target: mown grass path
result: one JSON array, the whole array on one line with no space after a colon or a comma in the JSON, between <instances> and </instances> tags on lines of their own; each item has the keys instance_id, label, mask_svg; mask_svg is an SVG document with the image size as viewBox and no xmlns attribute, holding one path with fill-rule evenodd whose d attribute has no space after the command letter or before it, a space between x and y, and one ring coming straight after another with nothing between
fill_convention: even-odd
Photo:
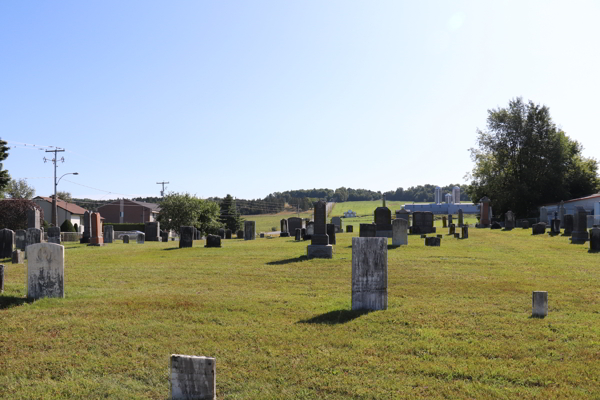
<instances>
[{"instance_id":1,"label":"mown grass path","mask_svg":"<svg viewBox=\"0 0 600 400\"><path fill-rule=\"evenodd\" d=\"M589 254L585 245L570 245L566 237L531 236L530 230L496 231L471 228L469 240L443 239L441 248L425 247L419 236L409 236L409 246L389 249L389 310L367 313L350 312L352 234L338 234L334 260L305 260L307 242L296 242L289 238L224 241L222 249L207 249L199 241L190 249L176 249L176 243L116 244L99 247L66 244L66 298L25 302L25 266L6 263L5 293L0 296L0 398L13 399L165 399L169 397L168 362L171 353L213 356L217 358L217 383L219 399L388 399L392 398L453 399L556 399L560 398L597 399L600 393L600 254ZM535 290L549 291L549 316L544 319L531 319L531 293Z\"/></svg>"}]
</instances>

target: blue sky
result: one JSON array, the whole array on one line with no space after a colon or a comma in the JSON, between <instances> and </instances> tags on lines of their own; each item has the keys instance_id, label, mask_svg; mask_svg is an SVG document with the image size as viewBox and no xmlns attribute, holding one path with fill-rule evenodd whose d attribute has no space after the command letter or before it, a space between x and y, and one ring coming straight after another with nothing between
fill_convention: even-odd
<instances>
[{"instance_id":1,"label":"blue sky","mask_svg":"<svg viewBox=\"0 0 600 400\"><path fill-rule=\"evenodd\" d=\"M79 176L65 176L58 186L75 197L108 198L159 195L159 181L170 181L166 191L188 192L202 197L232 195L239 198L261 198L272 192L292 189L352 187L382 191L428 183L437 184L462 183L473 165L467 150L475 145L476 128L485 128L488 109L506 106L511 98L519 97L549 106L554 120L572 138L583 143L585 156L598 158L600 143L596 121L600 89L600 3L591 1L374 1L251 1L101 1L28 2L9 0L0 2L0 138L9 142L10 154L4 165L13 178L26 178L40 196L53 193L52 167L37 146L56 146L66 149L58 174L79 171Z\"/></svg>"}]
</instances>

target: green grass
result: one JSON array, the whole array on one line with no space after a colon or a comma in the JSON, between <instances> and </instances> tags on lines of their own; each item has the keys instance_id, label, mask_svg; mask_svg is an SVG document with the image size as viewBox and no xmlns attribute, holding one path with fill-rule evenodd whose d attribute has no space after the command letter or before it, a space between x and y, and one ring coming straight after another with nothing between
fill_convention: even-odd
<instances>
[{"instance_id":1,"label":"green grass","mask_svg":"<svg viewBox=\"0 0 600 400\"><path fill-rule=\"evenodd\" d=\"M457 240L444 236L441 248L425 247L419 236L409 236L409 246L388 249L389 310L363 314L351 312L351 234L338 234L334 260L305 260L307 242L296 242L288 238L225 241L220 249L206 249L200 241L191 249L174 249L175 243L115 244L94 248L72 243L66 246L66 298L24 302L26 266L6 264L5 293L0 296L0 399L165 399L169 397L168 364L171 353L213 356L217 359L218 399L565 399L597 399L600 392L600 254L588 254L588 246L570 244L566 237L531 236L530 230L496 231L471 228L469 240ZM531 319L531 293L535 290L549 291L549 316L544 319Z\"/></svg>"},{"instance_id":2,"label":"green grass","mask_svg":"<svg viewBox=\"0 0 600 400\"><path fill-rule=\"evenodd\" d=\"M334 207L329 216L329 217L338 216L343 216L344 212L351 210L357 213L358 216L372 216L376 208L382 205L382 200L377 200L375 201L364 201L350 202L336 203ZM391 211L393 215L396 209L400 209L403 204L407 203L404 201L386 201L386 205Z\"/></svg>"},{"instance_id":3,"label":"green grass","mask_svg":"<svg viewBox=\"0 0 600 400\"><path fill-rule=\"evenodd\" d=\"M256 233L264 232L268 232L272 231L272 228L276 228L276 232L280 230L280 223L281 219L286 219L292 217L298 217L298 213L286 212L282 212L277 214L271 214L249 215L241 216L245 220L252 221L256 222ZM312 218L313 212L302 212L299 214L300 218Z\"/></svg>"}]
</instances>

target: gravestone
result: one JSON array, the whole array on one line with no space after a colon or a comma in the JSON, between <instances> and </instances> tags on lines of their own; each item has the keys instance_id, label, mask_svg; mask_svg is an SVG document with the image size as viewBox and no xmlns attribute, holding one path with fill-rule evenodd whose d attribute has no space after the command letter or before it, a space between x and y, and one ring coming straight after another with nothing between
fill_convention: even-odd
<instances>
[{"instance_id":1,"label":"gravestone","mask_svg":"<svg viewBox=\"0 0 600 400\"><path fill-rule=\"evenodd\" d=\"M206 238L206 243L205 247L221 247L221 241L222 237L220 235L216 235L209 234Z\"/></svg>"},{"instance_id":2,"label":"gravestone","mask_svg":"<svg viewBox=\"0 0 600 400\"><path fill-rule=\"evenodd\" d=\"M172 354L170 358L170 374L171 400L216 400L216 373L215 358L184 355Z\"/></svg>"},{"instance_id":3,"label":"gravestone","mask_svg":"<svg viewBox=\"0 0 600 400\"><path fill-rule=\"evenodd\" d=\"M40 211L36 208L32 208L34 209L28 209L27 212L27 226L28 228L41 229L40 222Z\"/></svg>"},{"instance_id":4,"label":"gravestone","mask_svg":"<svg viewBox=\"0 0 600 400\"><path fill-rule=\"evenodd\" d=\"M587 223L586 227L587 229L591 229L593 227L594 223L594 216L592 215L587 215Z\"/></svg>"},{"instance_id":5,"label":"gravestone","mask_svg":"<svg viewBox=\"0 0 600 400\"><path fill-rule=\"evenodd\" d=\"M305 238L306 232L306 228L302 228L301 231L301 236L303 240L307 240Z\"/></svg>"},{"instance_id":6,"label":"gravestone","mask_svg":"<svg viewBox=\"0 0 600 400\"><path fill-rule=\"evenodd\" d=\"M15 264L23 264L24 262L24 252L18 249L17 249L13 251L12 256L12 263Z\"/></svg>"},{"instance_id":7,"label":"gravestone","mask_svg":"<svg viewBox=\"0 0 600 400\"><path fill-rule=\"evenodd\" d=\"M463 225L461 229L462 231L461 239L468 239L468 227L467 225Z\"/></svg>"},{"instance_id":8,"label":"gravestone","mask_svg":"<svg viewBox=\"0 0 600 400\"><path fill-rule=\"evenodd\" d=\"M574 216L570 214L566 214L565 213L563 223L564 221L564 228L563 235L565 236L569 236L572 234L574 222Z\"/></svg>"},{"instance_id":9,"label":"gravestone","mask_svg":"<svg viewBox=\"0 0 600 400\"><path fill-rule=\"evenodd\" d=\"M463 211L464 210L460 209L458 211L458 227L463 227L464 223L464 218Z\"/></svg>"},{"instance_id":10,"label":"gravestone","mask_svg":"<svg viewBox=\"0 0 600 400\"><path fill-rule=\"evenodd\" d=\"M336 232L337 228L336 227L334 224L327 224L327 233L330 246L331 245L335 245L336 243Z\"/></svg>"},{"instance_id":11,"label":"gravestone","mask_svg":"<svg viewBox=\"0 0 600 400\"><path fill-rule=\"evenodd\" d=\"M122 239L124 244L129 244L129 239L130 239L129 235L125 234L127 235L123 235Z\"/></svg>"},{"instance_id":12,"label":"gravestone","mask_svg":"<svg viewBox=\"0 0 600 400\"><path fill-rule=\"evenodd\" d=\"M193 240L199 240L200 233L197 229L196 227L192 227L193 229L193 234L192 236Z\"/></svg>"},{"instance_id":13,"label":"gravestone","mask_svg":"<svg viewBox=\"0 0 600 400\"><path fill-rule=\"evenodd\" d=\"M553 236L560 235L560 225L561 221L558 219L552 219L550 225L550 230L549 235Z\"/></svg>"},{"instance_id":14,"label":"gravestone","mask_svg":"<svg viewBox=\"0 0 600 400\"><path fill-rule=\"evenodd\" d=\"M150 241L159 241L160 235L160 222L154 221L156 222L146 222L145 225L145 240Z\"/></svg>"},{"instance_id":15,"label":"gravestone","mask_svg":"<svg viewBox=\"0 0 600 400\"><path fill-rule=\"evenodd\" d=\"M27 246L26 252L28 261L27 272L27 297L30 299L37 299L45 297L64 297L64 246L52 243L38 243Z\"/></svg>"},{"instance_id":16,"label":"gravestone","mask_svg":"<svg viewBox=\"0 0 600 400\"><path fill-rule=\"evenodd\" d=\"M515 219L514 215L512 211L507 211L505 215L505 230L510 230L514 229L514 223Z\"/></svg>"},{"instance_id":17,"label":"gravestone","mask_svg":"<svg viewBox=\"0 0 600 400\"><path fill-rule=\"evenodd\" d=\"M447 216L448 222L449 225L453 223L453 216L454 215L450 214Z\"/></svg>"},{"instance_id":18,"label":"gravestone","mask_svg":"<svg viewBox=\"0 0 600 400\"><path fill-rule=\"evenodd\" d=\"M353 233L353 225L346 225L346 233Z\"/></svg>"},{"instance_id":19,"label":"gravestone","mask_svg":"<svg viewBox=\"0 0 600 400\"><path fill-rule=\"evenodd\" d=\"M453 237L456 239L460 239L460 233L454 233Z\"/></svg>"},{"instance_id":20,"label":"gravestone","mask_svg":"<svg viewBox=\"0 0 600 400\"><path fill-rule=\"evenodd\" d=\"M137 244L145 244L145 234L143 233L138 233L137 236Z\"/></svg>"},{"instance_id":21,"label":"gravestone","mask_svg":"<svg viewBox=\"0 0 600 400\"><path fill-rule=\"evenodd\" d=\"M359 227L359 237L376 237L377 228L375 224L360 224Z\"/></svg>"},{"instance_id":22,"label":"gravestone","mask_svg":"<svg viewBox=\"0 0 600 400\"><path fill-rule=\"evenodd\" d=\"M574 229L571 235L571 243L584 243L588 240L587 221L587 213L583 207L578 206L576 209L574 219Z\"/></svg>"},{"instance_id":23,"label":"gravestone","mask_svg":"<svg viewBox=\"0 0 600 400\"><path fill-rule=\"evenodd\" d=\"M443 228L447 228L447 218L446 216L442 216L442 220Z\"/></svg>"},{"instance_id":24,"label":"gravestone","mask_svg":"<svg viewBox=\"0 0 600 400\"><path fill-rule=\"evenodd\" d=\"M437 237L429 237L425 238L425 246L432 246L437 247L441 246L441 239Z\"/></svg>"},{"instance_id":25,"label":"gravestone","mask_svg":"<svg viewBox=\"0 0 600 400\"><path fill-rule=\"evenodd\" d=\"M546 291L534 291L532 297L532 317L543 318L547 316L548 312L548 295Z\"/></svg>"},{"instance_id":26,"label":"gravestone","mask_svg":"<svg viewBox=\"0 0 600 400\"><path fill-rule=\"evenodd\" d=\"M307 255L309 259L314 258L332 258L333 254L333 246L329 244L329 238L327 234L327 226L326 222L327 218L327 204L323 201L318 201L314 206L314 232L311 239L311 245L307 245Z\"/></svg>"},{"instance_id":27,"label":"gravestone","mask_svg":"<svg viewBox=\"0 0 600 400\"><path fill-rule=\"evenodd\" d=\"M243 239L244 237L244 231L242 230L238 230L236 233L237 238L239 239Z\"/></svg>"},{"instance_id":28,"label":"gravestone","mask_svg":"<svg viewBox=\"0 0 600 400\"><path fill-rule=\"evenodd\" d=\"M245 221L244 224L244 240L255 240L255 225L256 227L255 221Z\"/></svg>"},{"instance_id":29,"label":"gravestone","mask_svg":"<svg viewBox=\"0 0 600 400\"><path fill-rule=\"evenodd\" d=\"M303 219L298 217L292 217L288 218L288 229L290 233L295 233L295 229L301 229L304 227L303 223L304 223Z\"/></svg>"},{"instance_id":30,"label":"gravestone","mask_svg":"<svg viewBox=\"0 0 600 400\"><path fill-rule=\"evenodd\" d=\"M161 237L162 242L168 242L169 236L169 232L167 231L161 231L160 235Z\"/></svg>"},{"instance_id":31,"label":"gravestone","mask_svg":"<svg viewBox=\"0 0 600 400\"><path fill-rule=\"evenodd\" d=\"M342 219L339 217L333 217L331 221L331 222L335 227L335 232L338 233L343 233L343 226Z\"/></svg>"},{"instance_id":32,"label":"gravestone","mask_svg":"<svg viewBox=\"0 0 600 400\"><path fill-rule=\"evenodd\" d=\"M289 233L290 232L281 232L280 235L280 237L288 237L290 236ZM243 235L242 233L242 237L243 239Z\"/></svg>"},{"instance_id":33,"label":"gravestone","mask_svg":"<svg viewBox=\"0 0 600 400\"><path fill-rule=\"evenodd\" d=\"M104 243L113 243L114 239L114 226L112 225L105 225L103 235Z\"/></svg>"},{"instance_id":34,"label":"gravestone","mask_svg":"<svg viewBox=\"0 0 600 400\"><path fill-rule=\"evenodd\" d=\"M376 237L383 237L390 238L393 234L392 229L391 216L391 212L389 208L385 207L377 207L374 212L374 220L376 227Z\"/></svg>"},{"instance_id":35,"label":"gravestone","mask_svg":"<svg viewBox=\"0 0 600 400\"><path fill-rule=\"evenodd\" d=\"M13 247L15 243L15 234L12 230L4 228L0 230L0 258L11 258L13 251Z\"/></svg>"},{"instance_id":36,"label":"gravestone","mask_svg":"<svg viewBox=\"0 0 600 400\"><path fill-rule=\"evenodd\" d=\"M17 230L15 233L15 237L16 249L24 251L27 244L27 232L24 230Z\"/></svg>"},{"instance_id":37,"label":"gravestone","mask_svg":"<svg viewBox=\"0 0 600 400\"><path fill-rule=\"evenodd\" d=\"M542 222L547 224L548 222L547 210L545 206L544 208L543 205L540 209L540 221L538 222Z\"/></svg>"},{"instance_id":38,"label":"gravestone","mask_svg":"<svg viewBox=\"0 0 600 400\"><path fill-rule=\"evenodd\" d=\"M532 225L532 235L545 234L546 224L541 222Z\"/></svg>"},{"instance_id":39,"label":"gravestone","mask_svg":"<svg viewBox=\"0 0 600 400\"><path fill-rule=\"evenodd\" d=\"M530 220L525 219L523 220L521 220L521 225L522 229L529 229L530 226L529 221Z\"/></svg>"},{"instance_id":40,"label":"gravestone","mask_svg":"<svg viewBox=\"0 0 600 400\"><path fill-rule=\"evenodd\" d=\"M490 200L486 195L479 201L480 215L480 222L478 227L485 228L491 226L491 218L492 214L490 204Z\"/></svg>"},{"instance_id":41,"label":"gravestone","mask_svg":"<svg viewBox=\"0 0 600 400\"><path fill-rule=\"evenodd\" d=\"M387 276L388 272L387 253L387 238L379 237L352 237L352 310L383 310L387 309Z\"/></svg>"},{"instance_id":42,"label":"gravestone","mask_svg":"<svg viewBox=\"0 0 600 400\"><path fill-rule=\"evenodd\" d=\"M454 235L456 233L455 228L455 224L450 224L449 226L448 235Z\"/></svg>"},{"instance_id":43,"label":"gravestone","mask_svg":"<svg viewBox=\"0 0 600 400\"><path fill-rule=\"evenodd\" d=\"M82 237L80 240L80 243L90 243L91 233L91 228L92 224L91 219L91 213L87 210L84 214L83 219L84 229Z\"/></svg>"},{"instance_id":44,"label":"gravestone","mask_svg":"<svg viewBox=\"0 0 600 400\"><path fill-rule=\"evenodd\" d=\"M306 231L304 236L304 240L311 240L314 233L314 222L310 221L306 223Z\"/></svg>"},{"instance_id":45,"label":"gravestone","mask_svg":"<svg viewBox=\"0 0 600 400\"><path fill-rule=\"evenodd\" d=\"M280 222L280 232L283 233L288 233L288 223L287 219L281 219Z\"/></svg>"},{"instance_id":46,"label":"gravestone","mask_svg":"<svg viewBox=\"0 0 600 400\"><path fill-rule=\"evenodd\" d=\"M4 278L5 266L0 264L0 293L3 293L4 291Z\"/></svg>"},{"instance_id":47,"label":"gravestone","mask_svg":"<svg viewBox=\"0 0 600 400\"><path fill-rule=\"evenodd\" d=\"M218 228L218 235L221 239L225 239L225 230L224 228L220 228L219 230Z\"/></svg>"},{"instance_id":48,"label":"gravestone","mask_svg":"<svg viewBox=\"0 0 600 400\"><path fill-rule=\"evenodd\" d=\"M295 231L295 239L296 241L300 241L301 239L301 230L300 228L296 228Z\"/></svg>"},{"instance_id":49,"label":"gravestone","mask_svg":"<svg viewBox=\"0 0 600 400\"><path fill-rule=\"evenodd\" d=\"M396 246L407 245L408 243L408 221L401 219L395 219L392 223L392 245Z\"/></svg>"},{"instance_id":50,"label":"gravestone","mask_svg":"<svg viewBox=\"0 0 600 400\"><path fill-rule=\"evenodd\" d=\"M230 229L226 229L225 232L225 239L231 239L232 237L232 230Z\"/></svg>"},{"instance_id":51,"label":"gravestone","mask_svg":"<svg viewBox=\"0 0 600 400\"><path fill-rule=\"evenodd\" d=\"M566 210L564 206L564 201L561 201L559 207L559 212L560 228L563 229L564 229L564 217L566 213Z\"/></svg>"},{"instance_id":52,"label":"gravestone","mask_svg":"<svg viewBox=\"0 0 600 400\"><path fill-rule=\"evenodd\" d=\"M396 210L396 219L405 219L408 223L409 227L410 225L410 212L404 209L399 209L401 210Z\"/></svg>"},{"instance_id":53,"label":"gravestone","mask_svg":"<svg viewBox=\"0 0 600 400\"><path fill-rule=\"evenodd\" d=\"M194 233L195 235L194 230L195 228L191 226L181 226L180 229L180 235L179 248L189 248L193 247Z\"/></svg>"},{"instance_id":54,"label":"gravestone","mask_svg":"<svg viewBox=\"0 0 600 400\"><path fill-rule=\"evenodd\" d=\"M436 233L436 229L433 225L433 221L434 221L432 212L419 212L415 211L413 214L413 224L411 228L411 234L423 234ZM450 224L452 221L449 214L448 224Z\"/></svg>"},{"instance_id":55,"label":"gravestone","mask_svg":"<svg viewBox=\"0 0 600 400\"><path fill-rule=\"evenodd\" d=\"M101 246L104 244L104 240L103 240L101 227L102 225L100 213L94 212L91 215L91 219L92 223L91 228L91 234L90 241L89 245L96 246Z\"/></svg>"},{"instance_id":56,"label":"gravestone","mask_svg":"<svg viewBox=\"0 0 600 400\"><path fill-rule=\"evenodd\" d=\"M596 227L595 227L590 230L589 234L590 248L590 252L600 252L600 228Z\"/></svg>"},{"instance_id":57,"label":"gravestone","mask_svg":"<svg viewBox=\"0 0 600 400\"><path fill-rule=\"evenodd\" d=\"M61 232L59 227L50 227L48 230L48 243L62 244L61 243Z\"/></svg>"},{"instance_id":58,"label":"gravestone","mask_svg":"<svg viewBox=\"0 0 600 400\"><path fill-rule=\"evenodd\" d=\"M43 232L39 229L33 228L28 228L26 232L26 247L33 244L37 244L41 243L42 233Z\"/></svg>"}]
</instances>

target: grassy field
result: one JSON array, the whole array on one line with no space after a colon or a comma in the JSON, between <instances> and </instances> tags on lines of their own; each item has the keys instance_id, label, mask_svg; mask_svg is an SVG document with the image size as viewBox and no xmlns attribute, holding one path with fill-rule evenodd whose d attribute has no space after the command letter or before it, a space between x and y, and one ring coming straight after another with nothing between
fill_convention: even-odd
<instances>
[{"instance_id":1,"label":"grassy field","mask_svg":"<svg viewBox=\"0 0 600 400\"><path fill-rule=\"evenodd\" d=\"M286 219L292 217L298 217L297 213L287 212L280 212L282 213L274 214L248 215L242 216L245 220L252 221L256 222L256 233L264 232L268 232L272 231L272 228L276 228L276 232L280 230L280 220L285 218ZM302 218L312 218L312 212L301 212L299 215Z\"/></svg>"},{"instance_id":2,"label":"grassy field","mask_svg":"<svg viewBox=\"0 0 600 400\"><path fill-rule=\"evenodd\" d=\"M366 201L352 202L336 203L331 213L330 212L330 217L337 216L343 216L343 213L349 210L355 211L359 216L364 216L368 215L373 216L374 210L382 205L382 200L377 200L375 201ZM393 215L396 210L401 208L401 206L407 202L401 201L386 201L386 205L391 211Z\"/></svg>"},{"instance_id":3,"label":"grassy field","mask_svg":"<svg viewBox=\"0 0 600 400\"><path fill-rule=\"evenodd\" d=\"M567 237L531 236L530 230L479 230L471 227L469 240L456 240L445 236L440 248L426 247L418 236L409 236L409 246L388 249L389 281L389 309L363 314L351 311L351 234L338 234L334 260L305 260L307 242L296 242L288 238L225 241L221 249L205 248L200 240L190 249L177 249L174 243L114 244L94 248L72 243L66 246L66 298L25 302L25 266L6 263L5 293L0 296L0 399L167 399L169 395L168 364L171 353L213 356L217 359L218 399L598 399L600 394L600 254L589 254L587 245L570 245ZM544 319L531 318L531 293L535 290L549 291L549 316Z\"/></svg>"}]
</instances>

